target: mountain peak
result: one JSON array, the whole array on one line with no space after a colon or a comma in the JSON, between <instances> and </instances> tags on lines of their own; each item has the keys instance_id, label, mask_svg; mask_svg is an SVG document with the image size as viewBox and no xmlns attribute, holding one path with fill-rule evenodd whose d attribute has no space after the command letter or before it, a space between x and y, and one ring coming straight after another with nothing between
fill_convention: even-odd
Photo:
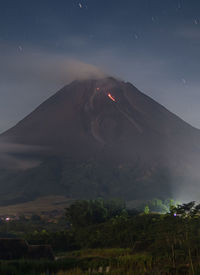
<instances>
[{"instance_id":1,"label":"mountain peak","mask_svg":"<svg viewBox=\"0 0 200 275\"><path fill-rule=\"evenodd\" d=\"M13 140L16 143L29 145L44 146L50 148L54 151L69 152L75 146L84 148L80 151L89 151L90 146L99 148L106 145L114 148L118 147L131 156L135 157L135 155L150 143L151 147L155 145L160 146L159 150L163 150L167 143L172 141L172 137L176 132L176 137L179 135L178 130L183 131L191 131L192 127L185 123L156 102L136 89L132 84L110 77L97 79L77 80L67 85L43 103L29 115L15 126L1 135L5 139ZM148 149L146 155L152 150ZM132 144L133 139L136 146Z\"/></svg>"}]
</instances>

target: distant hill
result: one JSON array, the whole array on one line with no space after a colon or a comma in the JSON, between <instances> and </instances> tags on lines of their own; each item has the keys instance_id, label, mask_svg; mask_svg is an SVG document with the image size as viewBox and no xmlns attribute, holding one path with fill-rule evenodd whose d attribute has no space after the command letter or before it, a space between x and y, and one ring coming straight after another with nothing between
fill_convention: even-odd
<instances>
[{"instance_id":1,"label":"distant hill","mask_svg":"<svg viewBox=\"0 0 200 275\"><path fill-rule=\"evenodd\" d=\"M7 204L26 201L42 196L55 195L64 195L70 198L119 197L128 200L171 196L187 187L189 193L198 193L200 154L200 131L194 128L141 92L131 84L108 77L109 78L75 81L63 88L43 103L15 126L2 134L0 140L6 149L0 160L0 198L1 204ZM190 182L191 188L189 188L187 182Z\"/></svg>"}]
</instances>

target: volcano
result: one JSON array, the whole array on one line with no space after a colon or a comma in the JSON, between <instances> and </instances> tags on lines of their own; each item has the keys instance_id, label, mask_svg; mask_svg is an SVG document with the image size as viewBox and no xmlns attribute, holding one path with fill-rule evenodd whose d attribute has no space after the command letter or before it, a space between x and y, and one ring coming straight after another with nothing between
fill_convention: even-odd
<instances>
[{"instance_id":1,"label":"volcano","mask_svg":"<svg viewBox=\"0 0 200 275\"><path fill-rule=\"evenodd\" d=\"M63 88L43 103L15 126L2 134L0 140L7 146L12 146L7 155L17 162L34 164L19 168L6 166L4 159L0 165L1 170L0 183L1 189L0 193L3 203L29 200L36 197L53 194L63 194L68 197L79 198L91 198L100 196L107 197L118 197L128 200L170 196L172 192L172 185L180 186L186 178L190 180L196 188L199 178L198 174L200 157L200 131L191 126L149 97L142 93L130 83L124 82L111 77L106 78L75 81Z\"/></svg>"}]
</instances>

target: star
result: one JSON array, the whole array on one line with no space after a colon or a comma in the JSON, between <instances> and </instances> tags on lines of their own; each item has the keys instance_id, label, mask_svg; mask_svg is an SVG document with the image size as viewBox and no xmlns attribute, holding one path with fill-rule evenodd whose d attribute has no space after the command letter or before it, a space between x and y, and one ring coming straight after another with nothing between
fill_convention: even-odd
<instances>
[{"instance_id":1,"label":"star","mask_svg":"<svg viewBox=\"0 0 200 275\"><path fill-rule=\"evenodd\" d=\"M185 85L186 84L186 80L183 78L181 79L183 84Z\"/></svg>"},{"instance_id":2,"label":"star","mask_svg":"<svg viewBox=\"0 0 200 275\"><path fill-rule=\"evenodd\" d=\"M21 53L23 50L22 46L20 45L19 44L18 49Z\"/></svg>"},{"instance_id":3,"label":"star","mask_svg":"<svg viewBox=\"0 0 200 275\"><path fill-rule=\"evenodd\" d=\"M134 37L136 40L139 39L139 35L138 34L134 34Z\"/></svg>"}]
</instances>

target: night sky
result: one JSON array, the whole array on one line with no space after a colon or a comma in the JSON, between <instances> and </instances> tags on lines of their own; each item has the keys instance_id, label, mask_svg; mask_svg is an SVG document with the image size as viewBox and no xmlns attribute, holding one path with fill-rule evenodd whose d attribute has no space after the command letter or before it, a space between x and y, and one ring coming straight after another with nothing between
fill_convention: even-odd
<instances>
[{"instance_id":1,"label":"night sky","mask_svg":"<svg viewBox=\"0 0 200 275\"><path fill-rule=\"evenodd\" d=\"M64 85L77 78L96 75L100 75L104 72L132 83L142 91L152 97L191 124L196 127L200 128L200 79L199 75L200 69L200 0L194 0L82 0L78 1L67 0L0 0L0 131L2 132L16 123Z\"/></svg>"}]
</instances>

